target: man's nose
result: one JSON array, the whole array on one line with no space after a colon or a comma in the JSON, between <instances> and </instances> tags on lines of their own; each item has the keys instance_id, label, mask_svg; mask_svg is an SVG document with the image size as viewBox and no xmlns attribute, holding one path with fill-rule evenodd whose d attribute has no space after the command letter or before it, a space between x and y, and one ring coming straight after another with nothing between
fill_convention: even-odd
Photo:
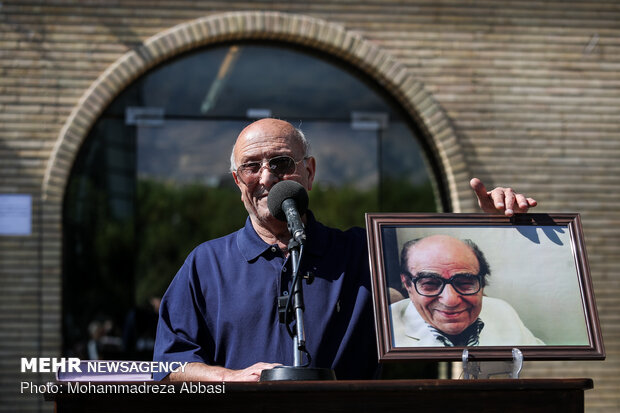
<instances>
[{"instance_id":1,"label":"man's nose","mask_svg":"<svg viewBox=\"0 0 620 413\"><path fill-rule=\"evenodd\" d=\"M268 164L264 163L259 171L259 182L263 187L270 188L281 179L275 174L274 174Z\"/></svg>"},{"instance_id":2,"label":"man's nose","mask_svg":"<svg viewBox=\"0 0 620 413\"><path fill-rule=\"evenodd\" d=\"M444 289L439 297L441 303L447 306L452 307L456 306L460 303L461 299L461 295L454 289L452 285L449 284L444 287Z\"/></svg>"}]
</instances>

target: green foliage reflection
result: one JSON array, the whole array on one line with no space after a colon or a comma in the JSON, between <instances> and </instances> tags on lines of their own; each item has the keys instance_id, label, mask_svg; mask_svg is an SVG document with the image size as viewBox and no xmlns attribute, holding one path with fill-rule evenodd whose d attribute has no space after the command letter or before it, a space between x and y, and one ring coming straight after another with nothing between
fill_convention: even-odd
<instances>
[{"instance_id":1,"label":"green foliage reflection","mask_svg":"<svg viewBox=\"0 0 620 413\"><path fill-rule=\"evenodd\" d=\"M162 294L187 255L192 249L202 242L225 235L242 227L247 217L237 188L213 188L198 184L182 186L151 180L139 180L137 190L136 237L138 241L136 248L136 299L138 303L146 302L150 296ZM345 229L355 226L365 226L364 213L380 211L435 211L434 198L430 184L419 186L391 180L382 187L383 198L380 207L376 188L361 190L348 186L338 188L315 185L310 193L310 208L321 222L329 226Z\"/></svg>"},{"instance_id":2,"label":"green foliage reflection","mask_svg":"<svg viewBox=\"0 0 620 413\"><path fill-rule=\"evenodd\" d=\"M151 297L161 297L190 251L202 242L231 233L244 225L247 215L236 187L211 187L201 184L181 185L149 179L137 180L135 196L127 199L126 210L120 214L112 208L112 200L107 192L91 178L77 175L68 188L65 215L65 282L63 292L66 309L65 327L65 346L77 349L92 321L111 319L118 328L122 326L128 313L133 308L146 306ZM385 180L383 186L362 190L350 185L338 187L315 185L310 193L310 207L318 219L326 225L345 230L353 226L365 226L365 212L388 211L436 211L431 185L414 186L403 181Z\"/></svg>"},{"instance_id":3,"label":"green foliage reflection","mask_svg":"<svg viewBox=\"0 0 620 413\"><path fill-rule=\"evenodd\" d=\"M204 241L222 236L238 229L244 224L247 214L240 199L239 191L235 188L213 188L198 184L180 186L159 181L142 179L138 181L137 191L136 237L138 241L136 263L136 302L141 303L147 301L150 296L161 296L191 250Z\"/></svg>"}]
</instances>

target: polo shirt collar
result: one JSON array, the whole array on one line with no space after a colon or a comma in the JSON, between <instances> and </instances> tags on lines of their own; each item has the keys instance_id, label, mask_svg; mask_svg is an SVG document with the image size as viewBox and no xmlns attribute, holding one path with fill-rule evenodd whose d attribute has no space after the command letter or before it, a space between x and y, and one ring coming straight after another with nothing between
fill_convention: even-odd
<instances>
[{"instance_id":1,"label":"polo shirt collar","mask_svg":"<svg viewBox=\"0 0 620 413\"><path fill-rule=\"evenodd\" d=\"M254 260L268 250L271 246L261 239L252 225L250 217L248 217L244 227L237 232L237 245L244 258L249 262ZM315 255L322 255L326 246L325 233L326 229L323 225L317 222L312 212L309 209L306 213L307 219L306 229L307 241L304 247L304 254L309 253Z\"/></svg>"}]
</instances>

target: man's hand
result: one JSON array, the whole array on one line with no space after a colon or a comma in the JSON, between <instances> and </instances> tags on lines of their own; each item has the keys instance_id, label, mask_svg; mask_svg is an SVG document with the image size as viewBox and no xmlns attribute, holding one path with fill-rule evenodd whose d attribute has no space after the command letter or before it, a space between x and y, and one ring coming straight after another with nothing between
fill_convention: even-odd
<instances>
[{"instance_id":1,"label":"man's hand","mask_svg":"<svg viewBox=\"0 0 620 413\"><path fill-rule=\"evenodd\" d=\"M194 362L187 365L184 372L174 372L167 376L163 381L217 381L230 382L234 381L239 382L258 382L262 370L271 369L282 364L276 363L268 363L260 362L241 370L233 370L218 366L211 366L201 363Z\"/></svg>"},{"instance_id":2,"label":"man's hand","mask_svg":"<svg viewBox=\"0 0 620 413\"><path fill-rule=\"evenodd\" d=\"M473 178L470 182L470 186L474 191L478 199L478 204L483 211L489 213L502 213L510 218L515 213L523 213L528 211L528 209L537 205L537 201L532 198L527 197L520 193L516 193L510 188L498 187L489 192L482 182L477 178Z\"/></svg>"},{"instance_id":3,"label":"man's hand","mask_svg":"<svg viewBox=\"0 0 620 413\"><path fill-rule=\"evenodd\" d=\"M241 381L256 382L260 379L261 371L271 369L282 364L276 364L260 362L241 370L229 370L223 377L223 381Z\"/></svg>"}]
</instances>

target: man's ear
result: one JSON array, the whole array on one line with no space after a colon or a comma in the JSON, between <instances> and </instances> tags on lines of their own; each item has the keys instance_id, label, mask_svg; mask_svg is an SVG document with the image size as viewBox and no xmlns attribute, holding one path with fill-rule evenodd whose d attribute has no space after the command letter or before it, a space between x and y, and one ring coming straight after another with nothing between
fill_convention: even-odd
<instances>
[{"instance_id":1,"label":"man's ear","mask_svg":"<svg viewBox=\"0 0 620 413\"><path fill-rule=\"evenodd\" d=\"M316 159L312 156L307 159L305 163L306 163L305 167L308 172L308 190L312 190L312 184L315 176L316 168Z\"/></svg>"},{"instance_id":2,"label":"man's ear","mask_svg":"<svg viewBox=\"0 0 620 413\"><path fill-rule=\"evenodd\" d=\"M236 172L231 172L231 173L236 185L242 194L241 185L243 184L240 180Z\"/></svg>"},{"instance_id":3,"label":"man's ear","mask_svg":"<svg viewBox=\"0 0 620 413\"><path fill-rule=\"evenodd\" d=\"M411 282L409 278L406 274L402 274L401 272L400 276L402 289L407 292L407 297L411 297L411 294L409 289L411 286L411 284L407 285L407 284Z\"/></svg>"}]
</instances>

